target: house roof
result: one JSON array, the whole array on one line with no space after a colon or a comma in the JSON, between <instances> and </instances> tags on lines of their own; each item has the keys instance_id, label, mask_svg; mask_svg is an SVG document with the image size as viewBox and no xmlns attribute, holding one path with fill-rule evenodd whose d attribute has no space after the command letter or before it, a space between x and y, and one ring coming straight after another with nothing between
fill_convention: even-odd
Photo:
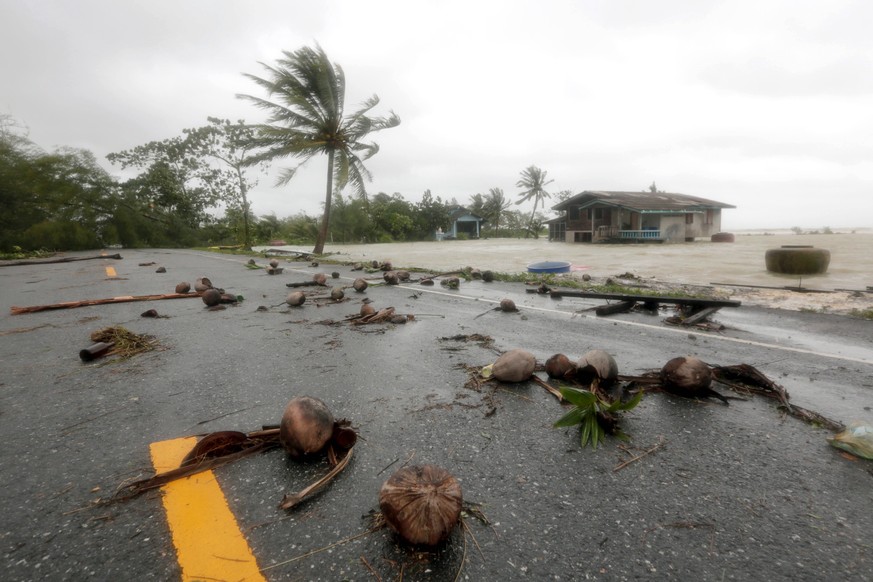
<instances>
[{"instance_id":1,"label":"house roof","mask_svg":"<svg viewBox=\"0 0 873 582\"><path fill-rule=\"evenodd\" d=\"M453 221L457 220L464 217L472 217L472 220L481 221L479 222L486 220L479 216L472 213L463 207L456 207L450 210L449 218Z\"/></svg>"},{"instance_id":2,"label":"house roof","mask_svg":"<svg viewBox=\"0 0 873 582\"><path fill-rule=\"evenodd\" d=\"M573 206L585 207L594 204L604 204L642 212L672 211L677 212L689 212L710 209L735 208L735 206L699 197L675 193L651 192L584 191L552 207L553 210L563 210Z\"/></svg>"}]
</instances>

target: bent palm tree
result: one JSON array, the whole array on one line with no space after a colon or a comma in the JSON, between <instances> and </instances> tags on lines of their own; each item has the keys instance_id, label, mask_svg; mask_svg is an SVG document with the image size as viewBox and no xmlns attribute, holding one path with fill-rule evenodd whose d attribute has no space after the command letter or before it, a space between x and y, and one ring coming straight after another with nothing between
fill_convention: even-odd
<instances>
[{"instance_id":1,"label":"bent palm tree","mask_svg":"<svg viewBox=\"0 0 873 582\"><path fill-rule=\"evenodd\" d=\"M515 186L526 189L519 194L519 200L515 202L517 206L533 198L535 201L525 238L533 231L535 238L539 238L539 233L533 230L533 226L534 218L538 204L551 196L545 190L545 186L554 180L546 180L547 172L542 170L537 167L532 165L521 172L521 177Z\"/></svg>"},{"instance_id":2,"label":"bent palm tree","mask_svg":"<svg viewBox=\"0 0 873 582\"><path fill-rule=\"evenodd\" d=\"M269 96L265 99L249 95L238 95L270 113L267 122L256 126L257 134L252 143L262 150L251 158L251 163L293 156L303 160L295 167L284 170L277 185L287 184L294 176L297 169L317 154L328 154L326 190L323 215L313 253L322 254L328 231L333 187L338 191L350 184L359 197L366 199L365 184L372 176L362 163L377 153L379 149L378 144L362 142L370 133L397 126L401 119L391 111L389 117L371 117L366 114L380 102L376 94L365 101L359 110L344 117L345 77L342 68L329 60L322 48L303 47L294 52L285 51L275 67L260 63L269 73L269 79L245 74L265 90Z\"/></svg>"}]
</instances>

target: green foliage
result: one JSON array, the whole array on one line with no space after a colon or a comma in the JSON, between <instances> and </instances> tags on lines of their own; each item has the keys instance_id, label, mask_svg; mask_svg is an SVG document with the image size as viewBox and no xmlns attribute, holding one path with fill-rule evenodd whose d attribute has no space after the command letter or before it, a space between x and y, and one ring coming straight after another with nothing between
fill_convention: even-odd
<instances>
[{"instance_id":1,"label":"green foliage","mask_svg":"<svg viewBox=\"0 0 873 582\"><path fill-rule=\"evenodd\" d=\"M589 444L596 449L599 444L605 440L606 432L602 424L603 415L611 415L633 409L638 405L642 397L642 392L638 392L633 398L626 402L617 399L611 403L602 399L590 391L564 386L559 389L563 398L573 405L572 409L553 424L554 428L567 427L581 425L580 443L583 448ZM617 432L616 436L623 437L623 433Z\"/></svg>"},{"instance_id":2,"label":"green foliage","mask_svg":"<svg viewBox=\"0 0 873 582\"><path fill-rule=\"evenodd\" d=\"M873 320L873 308L867 308L862 310L857 308L851 310L850 314L851 316L861 318L867 320Z\"/></svg>"}]
</instances>

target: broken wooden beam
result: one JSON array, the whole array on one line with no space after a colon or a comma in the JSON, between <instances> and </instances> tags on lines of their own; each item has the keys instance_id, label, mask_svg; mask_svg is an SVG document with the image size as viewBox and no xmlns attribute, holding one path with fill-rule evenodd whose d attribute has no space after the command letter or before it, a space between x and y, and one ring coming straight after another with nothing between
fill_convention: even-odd
<instances>
[{"instance_id":1,"label":"broken wooden beam","mask_svg":"<svg viewBox=\"0 0 873 582\"><path fill-rule=\"evenodd\" d=\"M621 301L619 302L598 306L595 310L595 314L598 316L606 316L618 313L621 313L629 311L633 308L637 301Z\"/></svg>"},{"instance_id":2,"label":"broken wooden beam","mask_svg":"<svg viewBox=\"0 0 873 582\"><path fill-rule=\"evenodd\" d=\"M721 307L713 306L715 307L706 307L695 312L681 320L681 325L689 326L694 325L706 319L711 315L717 312Z\"/></svg>"},{"instance_id":3,"label":"broken wooden beam","mask_svg":"<svg viewBox=\"0 0 873 582\"><path fill-rule=\"evenodd\" d=\"M562 297L568 297L591 298L622 301L632 301L665 303L705 307L739 307L742 302L733 300L722 300L691 297L675 297L644 295L623 294L579 291L563 290L555 290L553 289L549 295L554 299L558 299Z\"/></svg>"}]
</instances>

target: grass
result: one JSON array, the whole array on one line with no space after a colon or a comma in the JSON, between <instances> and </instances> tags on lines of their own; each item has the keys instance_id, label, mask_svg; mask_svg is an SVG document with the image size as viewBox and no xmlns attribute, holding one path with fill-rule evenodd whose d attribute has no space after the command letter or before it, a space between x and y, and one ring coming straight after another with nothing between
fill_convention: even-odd
<instances>
[{"instance_id":1,"label":"grass","mask_svg":"<svg viewBox=\"0 0 873 582\"><path fill-rule=\"evenodd\" d=\"M873 307L870 308L862 309L853 309L850 313L851 316L856 317L867 320L873 320Z\"/></svg>"}]
</instances>

